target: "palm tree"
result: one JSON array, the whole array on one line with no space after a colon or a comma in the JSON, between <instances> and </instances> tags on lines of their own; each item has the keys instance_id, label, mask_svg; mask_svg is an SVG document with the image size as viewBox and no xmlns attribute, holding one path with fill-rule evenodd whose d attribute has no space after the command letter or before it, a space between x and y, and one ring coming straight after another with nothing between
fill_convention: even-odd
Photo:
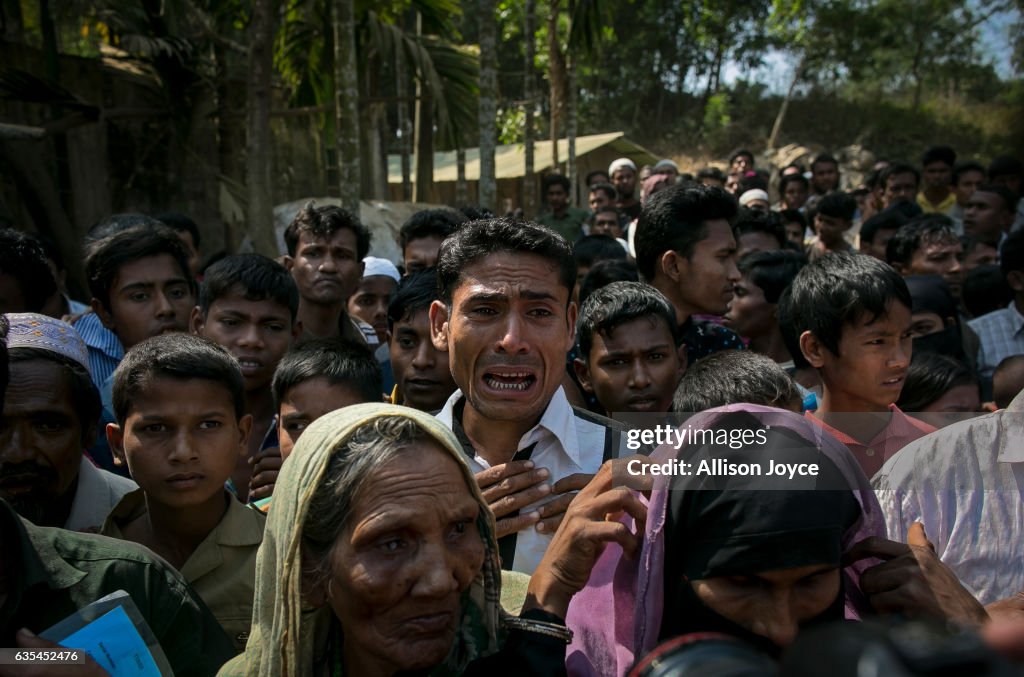
<instances>
[{"instance_id":1,"label":"palm tree","mask_svg":"<svg viewBox=\"0 0 1024 677\"><path fill-rule=\"evenodd\" d=\"M494 0L479 0L479 11L480 25L479 32L480 54L479 133L480 170L478 194L479 205L494 211L496 198L495 151L497 140L496 115L497 103L497 60L496 47L497 31Z\"/></svg>"}]
</instances>

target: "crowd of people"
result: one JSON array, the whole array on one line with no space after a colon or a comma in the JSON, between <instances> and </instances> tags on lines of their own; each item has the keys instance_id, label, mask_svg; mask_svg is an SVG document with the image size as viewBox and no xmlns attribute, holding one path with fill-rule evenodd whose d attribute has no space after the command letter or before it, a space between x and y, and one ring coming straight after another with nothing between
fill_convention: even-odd
<instances>
[{"instance_id":1,"label":"crowd of people","mask_svg":"<svg viewBox=\"0 0 1024 677\"><path fill-rule=\"evenodd\" d=\"M570 180L554 173L542 179L547 210L532 220L470 208L424 209L400 227L400 262L370 256L371 232L346 209L309 203L290 222L280 258L234 253L200 265L201 229L183 214L116 214L92 226L82 245L89 298L71 299L59 250L42 235L0 229L0 647L56 649L51 627L116 590L128 592L174 675L519 675L714 674L715 656L700 653L709 641L731 660L749 660L753 674L799 674L816 631L878 629L870 641L909 661L884 624L934 622L931 654L968 674L1002 674L1024 660L1024 207L1018 199L1024 167L1014 158L959 163L951 147L933 147L915 164L879 161L860 186L845 186L835 157L763 172L749 150L689 176L670 159L642 169L625 157L586 177L589 210L572 206ZM788 477L733 471L673 477L661 467L752 468L770 460L793 470ZM675 444L637 444L639 428L716 431ZM75 674L108 674L91 658ZM971 663L948 648L968 646Z\"/></svg>"}]
</instances>

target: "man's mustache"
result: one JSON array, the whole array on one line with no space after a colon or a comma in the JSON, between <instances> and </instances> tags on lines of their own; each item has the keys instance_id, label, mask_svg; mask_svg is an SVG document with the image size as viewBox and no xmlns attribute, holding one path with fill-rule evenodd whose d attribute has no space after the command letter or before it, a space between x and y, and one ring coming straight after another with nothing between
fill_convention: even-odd
<instances>
[{"instance_id":1,"label":"man's mustache","mask_svg":"<svg viewBox=\"0 0 1024 677\"><path fill-rule=\"evenodd\" d=\"M20 462L18 463L6 463L0 464L0 489L11 480L17 479L44 485L56 480L57 474L53 468L31 462Z\"/></svg>"}]
</instances>

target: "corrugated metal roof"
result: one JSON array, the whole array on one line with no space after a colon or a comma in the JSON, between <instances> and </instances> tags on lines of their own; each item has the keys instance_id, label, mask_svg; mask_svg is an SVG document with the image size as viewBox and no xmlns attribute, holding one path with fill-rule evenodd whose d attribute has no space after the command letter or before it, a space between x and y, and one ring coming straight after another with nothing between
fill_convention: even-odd
<instances>
[{"instance_id":1,"label":"corrugated metal roof","mask_svg":"<svg viewBox=\"0 0 1024 677\"><path fill-rule=\"evenodd\" d=\"M623 131L576 137L576 154L578 158L599 148L607 146L618 151L619 155L633 159L638 165L655 163L659 158L653 153L625 137ZM518 178L525 175L524 144L498 145L495 153L496 179ZM456 151L434 152L434 182L455 182L457 177ZM551 140L537 140L534 147L534 172L540 173L552 166ZM467 181L478 181L480 173L479 148L467 148L465 167ZM388 182L398 184L402 182L400 154L389 154L388 159ZM568 155L568 141L561 138L558 142L559 158L564 162ZM414 170L411 179L415 181Z\"/></svg>"}]
</instances>

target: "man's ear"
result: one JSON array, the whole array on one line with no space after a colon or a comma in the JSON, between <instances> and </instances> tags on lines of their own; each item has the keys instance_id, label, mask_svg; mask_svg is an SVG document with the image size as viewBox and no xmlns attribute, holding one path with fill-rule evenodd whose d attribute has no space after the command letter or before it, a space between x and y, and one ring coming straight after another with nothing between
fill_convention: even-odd
<instances>
[{"instance_id":1,"label":"man's ear","mask_svg":"<svg viewBox=\"0 0 1024 677\"><path fill-rule=\"evenodd\" d=\"M118 466L126 464L126 456L124 450L124 433L121 427L115 423L108 423L105 428L105 433L108 444L112 452L114 464Z\"/></svg>"},{"instance_id":2,"label":"man's ear","mask_svg":"<svg viewBox=\"0 0 1024 677\"><path fill-rule=\"evenodd\" d=\"M303 325L301 319L297 319L292 323L291 334L291 340L293 345L299 338L303 332Z\"/></svg>"},{"instance_id":3,"label":"man's ear","mask_svg":"<svg viewBox=\"0 0 1024 677\"><path fill-rule=\"evenodd\" d=\"M191 334L201 336L205 325L205 319L202 314L201 310L199 306L195 306L190 313L189 328Z\"/></svg>"},{"instance_id":4,"label":"man's ear","mask_svg":"<svg viewBox=\"0 0 1024 677\"><path fill-rule=\"evenodd\" d=\"M688 362L687 347L685 343L681 343L677 348L677 354L679 361L679 367L677 381L677 387L679 381L685 373L688 367Z\"/></svg>"},{"instance_id":5,"label":"man's ear","mask_svg":"<svg viewBox=\"0 0 1024 677\"><path fill-rule=\"evenodd\" d=\"M448 353L449 349L448 341L449 339L449 312L447 307L441 300L434 300L429 308L428 313L431 331L431 340L435 348L440 351Z\"/></svg>"},{"instance_id":6,"label":"man's ear","mask_svg":"<svg viewBox=\"0 0 1024 677\"><path fill-rule=\"evenodd\" d=\"M589 394L593 394L593 389L588 364L580 358L576 358L573 363L575 373L582 389Z\"/></svg>"},{"instance_id":7,"label":"man's ear","mask_svg":"<svg viewBox=\"0 0 1024 677\"><path fill-rule=\"evenodd\" d=\"M290 272L294 265L294 258L291 256L286 254L279 257L279 262Z\"/></svg>"},{"instance_id":8,"label":"man's ear","mask_svg":"<svg viewBox=\"0 0 1024 677\"><path fill-rule=\"evenodd\" d=\"M1008 284L1013 291L1018 292L1024 291L1024 271L1012 271L1006 274L1006 279Z\"/></svg>"},{"instance_id":9,"label":"man's ear","mask_svg":"<svg viewBox=\"0 0 1024 677\"><path fill-rule=\"evenodd\" d=\"M100 300L94 297L90 302L90 307L100 320L104 327L111 331L116 333L116 327L112 316L108 310L103 305Z\"/></svg>"},{"instance_id":10,"label":"man's ear","mask_svg":"<svg viewBox=\"0 0 1024 677\"><path fill-rule=\"evenodd\" d=\"M240 449L239 456L246 456L248 453L248 445L250 436L252 432L253 418L251 414L246 414L238 420L239 440Z\"/></svg>"},{"instance_id":11,"label":"man's ear","mask_svg":"<svg viewBox=\"0 0 1024 677\"><path fill-rule=\"evenodd\" d=\"M662 272L670 279L674 282L679 282L684 276L689 265L689 261L674 250L670 249L663 253L658 260L658 264Z\"/></svg>"},{"instance_id":12,"label":"man's ear","mask_svg":"<svg viewBox=\"0 0 1024 677\"><path fill-rule=\"evenodd\" d=\"M567 307L568 337L568 344L565 349L568 353L575 344L576 331L576 327L578 316L578 306L575 301L571 301Z\"/></svg>"},{"instance_id":13,"label":"man's ear","mask_svg":"<svg viewBox=\"0 0 1024 677\"><path fill-rule=\"evenodd\" d=\"M899 262L893 262L888 264L902 276L906 274L906 269L905 265Z\"/></svg>"},{"instance_id":14,"label":"man's ear","mask_svg":"<svg viewBox=\"0 0 1024 677\"><path fill-rule=\"evenodd\" d=\"M800 337L799 342L800 348L806 360L815 368L821 369L825 362L824 353L827 349L809 330L803 332Z\"/></svg>"}]
</instances>

